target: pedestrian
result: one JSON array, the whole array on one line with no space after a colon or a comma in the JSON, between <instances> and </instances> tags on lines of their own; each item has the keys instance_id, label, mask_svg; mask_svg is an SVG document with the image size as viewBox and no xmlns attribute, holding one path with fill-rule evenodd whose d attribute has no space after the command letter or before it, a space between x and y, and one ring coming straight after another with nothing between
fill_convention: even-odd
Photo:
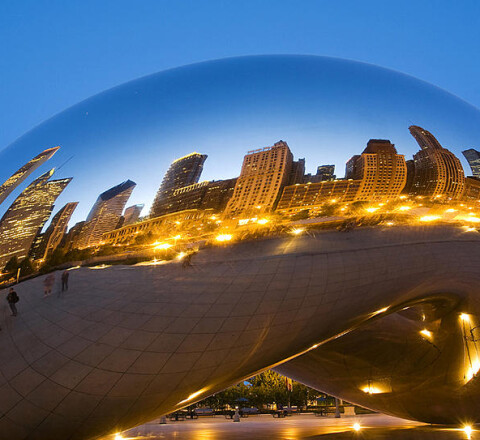
<instances>
[{"instance_id":1,"label":"pedestrian","mask_svg":"<svg viewBox=\"0 0 480 440\"><path fill-rule=\"evenodd\" d=\"M62 273L61 279L62 283L62 291L67 290L68 290L68 286L69 272L70 271L66 270Z\"/></svg>"},{"instance_id":2,"label":"pedestrian","mask_svg":"<svg viewBox=\"0 0 480 440\"><path fill-rule=\"evenodd\" d=\"M55 276L53 273L49 273L44 280L44 297L45 297L51 294L52 288L55 281Z\"/></svg>"},{"instance_id":3,"label":"pedestrian","mask_svg":"<svg viewBox=\"0 0 480 440\"><path fill-rule=\"evenodd\" d=\"M17 313L16 304L19 300L19 298L16 292L13 288L10 288L9 292L7 296L7 300L9 304L10 308L12 312L12 316L17 316Z\"/></svg>"}]
</instances>

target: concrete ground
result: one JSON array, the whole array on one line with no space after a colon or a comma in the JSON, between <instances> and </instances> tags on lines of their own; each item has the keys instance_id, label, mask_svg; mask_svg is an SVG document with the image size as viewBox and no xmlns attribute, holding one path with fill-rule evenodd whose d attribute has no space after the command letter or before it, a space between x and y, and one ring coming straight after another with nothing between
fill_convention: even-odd
<instances>
[{"instance_id":1,"label":"concrete ground","mask_svg":"<svg viewBox=\"0 0 480 440\"><path fill-rule=\"evenodd\" d=\"M169 422L165 425L158 424L158 420L138 427L124 433L116 439L185 440L296 440L305 439L311 440L320 439L344 440L349 439L394 440L445 440L480 439L480 432L473 431L470 436L464 431L460 429L437 427L378 414L355 416L342 416L341 420L333 417L316 417L312 414L303 414L276 420L271 415L258 415L243 419L237 424L221 416L200 418L192 421ZM360 431L355 431L354 426L357 422L361 427Z\"/></svg>"}]
</instances>

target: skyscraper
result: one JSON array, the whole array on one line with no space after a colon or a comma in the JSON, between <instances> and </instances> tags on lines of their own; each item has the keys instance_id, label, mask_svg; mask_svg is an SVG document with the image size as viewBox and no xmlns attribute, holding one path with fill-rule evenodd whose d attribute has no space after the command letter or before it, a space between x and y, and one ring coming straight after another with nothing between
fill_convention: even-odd
<instances>
[{"instance_id":1,"label":"skyscraper","mask_svg":"<svg viewBox=\"0 0 480 440\"><path fill-rule=\"evenodd\" d=\"M475 177L480 178L480 152L472 148L462 152L469 164L473 175Z\"/></svg>"},{"instance_id":2,"label":"skyscraper","mask_svg":"<svg viewBox=\"0 0 480 440\"><path fill-rule=\"evenodd\" d=\"M46 231L38 237L37 245L33 247L31 253L35 259L45 260L59 245L67 230L68 223L72 215L78 204L78 202L72 202L67 204L56 213Z\"/></svg>"},{"instance_id":3,"label":"skyscraper","mask_svg":"<svg viewBox=\"0 0 480 440\"><path fill-rule=\"evenodd\" d=\"M51 158L60 147L53 147L45 150L32 159L18 170L0 186L0 204L8 197L13 190L17 187L35 170L44 163Z\"/></svg>"},{"instance_id":4,"label":"skyscraper","mask_svg":"<svg viewBox=\"0 0 480 440\"><path fill-rule=\"evenodd\" d=\"M274 206L282 191L284 186L288 183L292 168L293 156L286 142L280 141L272 146L248 152L244 158L241 173L236 183L233 194L225 210L226 215L233 215L245 212L253 214L271 210Z\"/></svg>"},{"instance_id":5,"label":"skyscraper","mask_svg":"<svg viewBox=\"0 0 480 440\"><path fill-rule=\"evenodd\" d=\"M400 194L406 183L407 169L404 155L397 154L396 147L387 140L375 139L370 139L367 146L361 155L352 157L347 163L347 178L361 180L361 184L359 190L356 200L361 201L385 201L396 198Z\"/></svg>"},{"instance_id":6,"label":"skyscraper","mask_svg":"<svg viewBox=\"0 0 480 440\"><path fill-rule=\"evenodd\" d=\"M122 226L125 226L136 222L140 216L142 210L144 206L143 204L137 204L126 208L124 213L123 215L123 219Z\"/></svg>"},{"instance_id":7,"label":"skyscraper","mask_svg":"<svg viewBox=\"0 0 480 440\"><path fill-rule=\"evenodd\" d=\"M116 228L118 224L125 206L132 192L136 185L136 183L130 180L128 180L116 186L111 188L100 195L91 210L81 230L76 239L74 246L81 249L93 246L100 244L102 234Z\"/></svg>"},{"instance_id":8,"label":"skyscraper","mask_svg":"<svg viewBox=\"0 0 480 440\"><path fill-rule=\"evenodd\" d=\"M335 173L335 165L321 165L317 167L317 171L316 175L318 179L318 181L330 181L335 180L336 177L334 173Z\"/></svg>"},{"instance_id":9,"label":"skyscraper","mask_svg":"<svg viewBox=\"0 0 480 440\"><path fill-rule=\"evenodd\" d=\"M444 196L457 199L462 196L465 186L465 181L464 172L460 160L451 152L447 149L443 148L436 138L429 132L418 126L409 126L410 132L422 149L414 155L414 164L415 170L412 188L412 193L429 197Z\"/></svg>"},{"instance_id":10,"label":"skyscraper","mask_svg":"<svg viewBox=\"0 0 480 440\"><path fill-rule=\"evenodd\" d=\"M168 169L153 202L150 212L150 217L155 217L165 214L164 210L165 206L168 202L168 198L172 195L175 190L198 182L202 172L204 163L207 157L207 155L194 152L175 160Z\"/></svg>"},{"instance_id":11,"label":"skyscraper","mask_svg":"<svg viewBox=\"0 0 480 440\"><path fill-rule=\"evenodd\" d=\"M55 201L72 179L68 178L49 181L50 178L53 174L54 168L38 178L27 187L17 198L4 215L0 221L0 268L3 268L10 258L15 256L20 260L27 256L34 241L48 219L53 209Z\"/></svg>"}]
</instances>

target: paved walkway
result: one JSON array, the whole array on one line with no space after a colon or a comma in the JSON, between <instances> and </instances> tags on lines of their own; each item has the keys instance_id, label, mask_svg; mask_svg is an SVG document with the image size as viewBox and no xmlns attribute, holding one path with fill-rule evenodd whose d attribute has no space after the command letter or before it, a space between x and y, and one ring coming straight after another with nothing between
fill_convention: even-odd
<instances>
[{"instance_id":1,"label":"paved walkway","mask_svg":"<svg viewBox=\"0 0 480 440\"><path fill-rule=\"evenodd\" d=\"M303 414L281 419L275 419L268 415L252 416L235 423L220 416L202 418L192 421L169 422L165 425L160 425L157 421L149 423L133 429L123 434L123 439L178 440L297 440L306 439L310 440L321 439L344 440L360 439L365 440L461 440L469 438L463 430L436 427L382 415L343 416L340 420L332 417L316 417L312 414ZM480 439L480 431L471 433L471 440ZM353 427L356 422L361 426L360 432L356 432Z\"/></svg>"}]
</instances>

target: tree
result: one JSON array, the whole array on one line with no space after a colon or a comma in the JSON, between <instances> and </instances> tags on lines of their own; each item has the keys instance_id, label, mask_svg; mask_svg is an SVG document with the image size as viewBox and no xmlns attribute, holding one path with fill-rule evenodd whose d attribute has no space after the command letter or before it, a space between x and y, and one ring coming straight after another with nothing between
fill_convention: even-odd
<instances>
[{"instance_id":1,"label":"tree","mask_svg":"<svg viewBox=\"0 0 480 440\"><path fill-rule=\"evenodd\" d=\"M4 268L3 272L8 273L15 273L17 270L19 265L17 256L14 256L9 259Z\"/></svg>"}]
</instances>

